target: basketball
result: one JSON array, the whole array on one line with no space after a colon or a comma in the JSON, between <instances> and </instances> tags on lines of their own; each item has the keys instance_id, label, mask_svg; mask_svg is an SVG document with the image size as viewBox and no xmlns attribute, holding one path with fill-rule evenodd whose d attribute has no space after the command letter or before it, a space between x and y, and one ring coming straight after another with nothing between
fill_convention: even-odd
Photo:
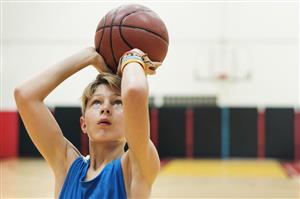
<instances>
[{"instance_id":1,"label":"basketball","mask_svg":"<svg viewBox=\"0 0 300 199\"><path fill-rule=\"evenodd\" d=\"M147 54L152 61L162 62L167 54L169 41L168 32L166 27L160 16L150 9L144 6L136 4L131 4L129 5L123 5L109 11L100 21L96 30L94 42L96 51L101 54L108 67L115 73L117 72L118 63L121 56L126 52L134 48L138 48Z\"/></svg>"}]
</instances>

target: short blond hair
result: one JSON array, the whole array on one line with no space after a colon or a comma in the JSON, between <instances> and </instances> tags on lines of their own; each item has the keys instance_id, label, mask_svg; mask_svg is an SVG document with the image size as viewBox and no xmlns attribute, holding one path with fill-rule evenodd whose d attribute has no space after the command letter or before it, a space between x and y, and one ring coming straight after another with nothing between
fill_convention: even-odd
<instances>
[{"instance_id":1,"label":"short blond hair","mask_svg":"<svg viewBox=\"0 0 300 199\"><path fill-rule=\"evenodd\" d=\"M96 79L90 83L88 85L84 90L82 95L81 97L82 111L82 115L84 115L88 101L89 101L96 90L98 86L103 84L115 89L120 92L121 92L121 79L118 75L107 73L102 73L98 75L97 75Z\"/></svg>"}]
</instances>

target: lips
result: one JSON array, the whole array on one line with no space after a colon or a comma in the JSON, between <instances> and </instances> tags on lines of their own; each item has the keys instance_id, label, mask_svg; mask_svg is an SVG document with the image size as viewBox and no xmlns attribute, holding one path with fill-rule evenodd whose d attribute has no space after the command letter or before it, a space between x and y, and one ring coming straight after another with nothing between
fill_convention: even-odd
<instances>
[{"instance_id":1,"label":"lips","mask_svg":"<svg viewBox=\"0 0 300 199\"><path fill-rule=\"evenodd\" d=\"M111 125L111 122L107 119L100 119L100 121L96 124L104 126Z\"/></svg>"}]
</instances>

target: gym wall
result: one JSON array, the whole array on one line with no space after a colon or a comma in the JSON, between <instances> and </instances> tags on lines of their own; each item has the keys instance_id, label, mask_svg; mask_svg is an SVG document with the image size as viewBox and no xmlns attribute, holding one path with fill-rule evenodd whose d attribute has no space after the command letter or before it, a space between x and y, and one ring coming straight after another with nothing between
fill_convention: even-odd
<instances>
[{"instance_id":1,"label":"gym wall","mask_svg":"<svg viewBox=\"0 0 300 199\"><path fill-rule=\"evenodd\" d=\"M291 160L300 160L300 113L292 108L276 108L268 107L264 110L258 110L254 108L210 107L150 107L151 129L151 138L158 150L161 157L164 158L184 157L191 158L271 158ZM1 151L0 158L22 156L39 157L40 155L31 141L21 120L16 112L5 113L1 111L0 118L6 118L1 126L3 130L1 132ZM79 123L80 111L80 107L57 107L54 112L55 117L64 133L65 137L71 141L85 156L88 152L88 142L86 136L82 134Z\"/></svg>"}]
</instances>

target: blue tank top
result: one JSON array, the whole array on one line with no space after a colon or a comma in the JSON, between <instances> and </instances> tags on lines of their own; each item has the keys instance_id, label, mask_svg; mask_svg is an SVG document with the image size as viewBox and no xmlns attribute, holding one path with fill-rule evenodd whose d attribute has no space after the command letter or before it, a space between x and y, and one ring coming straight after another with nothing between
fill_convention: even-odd
<instances>
[{"instance_id":1,"label":"blue tank top","mask_svg":"<svg viewBox=\"0 0 300 199\"><path fill-rule=\"evenodd\" d=\"M81 198L87 198L91 199L95 198L100 199L127 199L123 178L123 174L121 164L121 158L114 160L106 165L103 169L100 174L93 179L89 181L84 180L86 176L90 163L90 159L80 156L74 161L70 167L63 186L59 196L60 199Z\"/></svg>"}]
</instances>

